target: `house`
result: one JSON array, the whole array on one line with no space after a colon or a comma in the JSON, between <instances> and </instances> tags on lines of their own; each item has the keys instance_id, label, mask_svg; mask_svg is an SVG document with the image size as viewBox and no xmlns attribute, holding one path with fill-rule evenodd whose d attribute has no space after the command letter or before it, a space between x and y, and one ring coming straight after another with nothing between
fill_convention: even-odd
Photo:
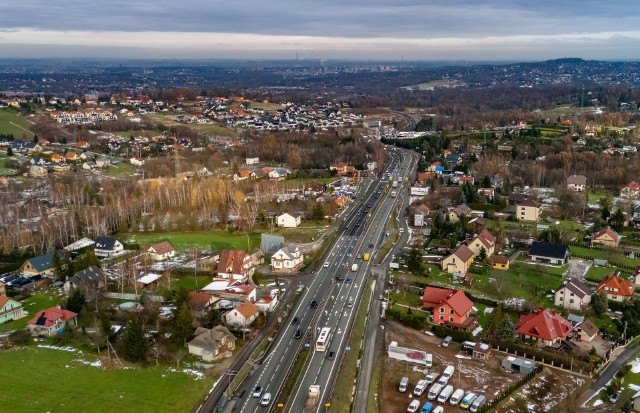
<instances>
[{"instance_id":1,"label":"house","mask_svg":"<svg viewBox=\"0 0 640 413\"><path fill-rule=\"evenodd\" d=\"M516 205L521 203L525 201L528 197L526 194L518 193L511 193L508 198L508 205Z\"/></svg>"},{"instance_id":2,"label":"house","mask_svg":"<svg viewBox=\"0 0 640 413\"><path fill-rule=\"evenodd\" d=\"M85 170L92 170L97 168L97 166L95 162L93 161L87 161L82 164L82 169Z\"/></svg>"},{"instance_id":3,"label":"house","mask_svg":"<svg viewBox=\"0 0 640 413\"><path fill-rule=\"evenodd\" d=\"M571 323L560 315L553 309L540 309L533 314L521 315L518 321L516 327L518 335L524 339L531 339L543 344L550 346L558 342L563 341L572 330Z\"/></svg>"},{"instance_id":4,"label":"house","mask_svg":"<svg viewBox=\"0 0 640 413\"><path fill-rule=\"evenodd\" d=\"M204 292L193 291L189 291L188 296L189 306L193 313L194 312L196 317L202 317L208 312L210 308L216 306L214 305L222 299L212 294Z\"/></svg>"},{"instance_id":5,"label":"house","mask_svg":"<svg viewBox=\"0 0 640 413\"><path fill-rule=\"evenodd\" d=\"M637 181L632 181L620 189L620 196L624 198L630 199L634 199L638 198L639 195L640 197L640 185Z\"/></svg>"},{"instance_id":6,"label":"house","mask_svg":"<svg viewBox=\"0 0 640 413\"><path fill-rule=\"evenodd\" d=\"M88 149L90 148L90 144L86 141L82 140L75 142L75 147L78 149Z\"/></svg>"},{"instance_id":7,"label":"house","mask_svg":"<svg viewBox=\"0 0 640 413\"><path fill-rule=\"evenodd\" d=\"M54 163L61 163L65 161L65 159L62 155L53 153L50 157L50 161Z\"/></svg>"},{"instance_id":8,"label":"house","mask_svg":"<svg viewBox=\"0 0 640 413\"><path fill-rule=\"evenodd\" d=\"M80 161L81 158L80 157L77 153L72 151L68 151L65 155L64 158L66 162L76 162Z\"/></svg>"},{"instance_id":9,"label":"house","mask_svg":"<svg viewBox=\"0 0 640 413\"><path fill-rule=\"evenodd\" d=\"M24 309L22 303L11 298L4 296L0 296L0 324L10 321L19 319L25 317L27 314Z\"/></svg>"},{"instance_id":10,"label":"house","mask_svg":"<svg viewBox=\"0 0 640 413\"><path fill-rule=\"evenodd\" d=\"M462 245L450 255L442 260L440 264L443 271L453 274L454 273L466 274L468 270L471 266L473 262L474 255L473 251L469 249L466 245Z\"/></svg>"},{"instance_id":11,"label":"house","mask_svg":"<svg viewBox=\"0 0 640 413\"><path fill-rule=\"evenodd\" d=\"M278 298L276 294L272 295L268 295L258 300L255 304L261 312L266 313L272 312L278 304Z\"/></svg>"},{"instance_id":12,"label":"house","mask_svg":"<svg viewBox=\"0 0 640 413\"><path fill-rule=\"evenodd\" d=\"M243 251L227 249L221 252L219 262L216 270L218 277L227 278L234 280L245 281L254 274L255 268L252 264L251 257Z\"/></svg>"},{"instance_id":13,"label":"house","mask_svg":"<svg viewBox=\"0 0 640 413\"><path fill-rule=\"evenodd\" d=\"M73 290L78 289L84 293L87 298L95 297L96 293L104 286L105 275L101 269L94 265L77 272L63 284L63 289L66 295L69 296Z\"/></svg>"},{"instance_id":14,"label":"house","mask_svg":"<svg viewBox=\"0 0 640 413\"><path fill-rule=\"evenodd\" d=\"M491 262L494 269L504 270L508 270L510 265L510 261L507 257L500 255L496 255L490 257Z\"/></svg>"},{"instance_id":15,"label":"house","mask_svg":"<svg viewBox=\"0 0 640 413\"><path fill-rule=\"evenodd\" d=\"M493 200L495 197L495 188L491 187L489 188L478 188L478 190L477 192L482 195L488 200Z\"/></svg>"},{"instance_id":16,"label":"house","mask_svg":"<svg viewBox=\"0 0 640 413\"><path fill-rule=\"evenodd\" d=\"M338 162L330 166L329 169L331 171L336 171L338 175L343 175L347 173L348 171L348 167L349 167L346 163L342 162Z\"/></svg>"},{"instance_id":17,"label":"house","mask_svg":"<svg viewBox=\"0 0 640 413\"><path fill-rule=\"evenodd\" d=\"M567 184L567 188L577 192L581 192L585 191L587 183L587 178L583 175L570 175L572 176L568 177L566 182Z\"/></svg>"},{"instance_id":18,"label":"house","mask_svg":"<svg viewBox=\"0 0 640 413\"><path fill-rule=\"evenodd\" d=\"M630 281L617 275L609 275L600 282L596 288L595 292L605 292L609 300L618 301L628 301L632 299L635 291L635 285Z\"/></svg>"},{"instance_id":19,"label":"house","mask_svg":"<svg viewBox=\"0 0 640 413\"><path fill-rule=\"evenodd\" d=\"M315 182L310 182L304 185L303 194L306 196L320 196L324 193L324 189L323 185L320 184Z\"/></svg>"},{"instance_id":20,"label":"house","mask_svg":"<svg viewBox=\"0 0 640 413\"><path fill-rule=\"evenodd\" d=\"M112 164L111 163L110 159L107 158L103 156L103 157L98 158L95 162L95 163L98 168L103 168L108 167Z\"/></svg>"},{"instance_id":21,"label":"house","mask_svg":"<svg viewBox=\"0 0 640 413\"><path fill-rule=\"evenodd\" d=\"M276 222L278 227L295 228L299 226L301 222L301 218L300 214L286 212L276 217Z\"/></svg>"},{"instance_id":22,"label":"house","mask_svg":"<svg viewBox=\"0 0 640 413\"><path fill-rule=\"evenodd\" d=\"M577 327L576 330L578 334L579 340L585 342L592 342L597 335L599 330L595 324L590 320L586 320Z\"/></svg>"},{"instance_id":23,"label":"house","mask_svg":"<svg viewBox=\"0 0 640 413\"><path fill-rule=\"evenodd\" d=\"M304 265L304 257L298 246L285 246L275 252L271 258L271 266L273 271L282 272L292 272L297 270Z\"/></svg>"},{"instance_id":24,"label":"house","mask_svg":"<svg viewBox=\"0 0 640 413\"><path fill-rule=\"evenodd\" d=\"M161 274L153 273L142 273L136 280L136 288L145 288L157 284L162 276Z\"/></svg>"},{"instance_id":25,"label":"house","mask_svg":"<svg viewBox=\"0 0 640 413\"><path fill-rule=\"evenodd\" d=\"M48 171L46 167L42 166L35 165L31 165L28 171L28 175L31 177L37 178L44 177L48 175Z\"/></svg>"},{"instance_id":26,"label":"house","mask_svg":"<svg viewBox=\"0 0 640 413\"><path fill-rule=\"evenodd\" d=\"M451 209L447 215L450 222L454 223L458 221L463 215L465 216L469 216L471 215L473 211L470 207L465 204L463 204Z\"/></svg>"},{"instance_id":27,"label":"house","mask_svg":"<svg viewBox=\"0 0 640 413\"><path fill-rule=\"evenodd\" d=\"M233 175L233 180L236 181L246 180L250 178L251 174L252 173L248 170L244 169L239 171Z\"/></svg>"},{"instance_id":28,"label":"house","mask_svg":"<svg viewBox=\"0 0 640 413\"><path fill-rule=\"evenodd\" d=\"M620 236L618 233L608 226L601 230L592 236L591 241L592 246L595 245L602 245L610 247L618 247L620 240Z\"/></svg>"},{"instance_id":29,"label":"house","mask_svg":"<svg viewBox=\"0 0 640 413\"><path fill-rule=\"evenodd\" d=\"M99 258L109 258L120 254L124 251L124 247L122 243L117 239L113 237L107 236L98 236L95 241L94 247L95 255Z\"/></svg>"},{"instance_id":30,"label":"house","mask_svg":"<svg viewBox=\"0 0 640 413\"><path fill-rule=\"evenodd\" d=\"M243 328L248 326L252 324L259 315L260 311L254 303L250 301L246 301L223 315L223 318L226 324L232 326L239 328Z\"/></svg>"},{"instance_id":31,"label":"house","mask_svg":"<svg viewBox=\"0 0 640 413\"><path fill-rule=\"evenodd\" d=\"M523 221L538 221L540 217L542 210L542 204L537 201L533 199L528 198L520 203L516 204L516 219Z\"/></svg>"},{"instance_id":32,"label":"house","mask_svg":"<svg viewBox=\"0 0 640 413\"><path fill-rule=\"evenodd\" d=\"M472 314L473 304L461 290L453 290L430 287L426 287L423 296L423 308L432 309L433 324L443 324L448 327L458 330L469 331L476 325L477 321L476 317Z\"/></svg>"},{"instance_id":33,"label":"house","mask_svg":"<svg viewBox=\"0 0 640 413\"><path fill-rule=\"evenodd\" d=\"M591 291L589 287L582 282L575 278L571 278L556 290L554 300L554 305L566 308L572 310L583 310L591 303Z\"/></svg>"},{"instance_id":34,"label":"house","mask_svg":"<svg viewBox=\"0 0 640 413\"><path fill-rule=\"evenodd\" d=\"M210 362L225 357L230 357L235 347L236 338L225 326L217 326L211 329L207 329L199 326L194 333L195 337L188 343L188 353L201 357L203 361Z\"/></svg>"},{"instance_id":35,"label":"house","mask_svg":"<svg viewBox=\"0 0 640 413\"><path fill-rule=\"evenodd\" d=\"M487 230L483 229L474 239L467 243L467 246L473 251L474 255L478 256L483 248L486 252L487 258L493 255L495 251L496 237Z\"/></svg>"},{"instance_id":36,"label":"house","mask_svg":"<svg viewBox=\"0 0 640 413\"><path fill-rule=\"evenodd\" d=\"M487 361L491 356L491 347L489 344L483 343L477 343L474 347L472 351L472 358L484 361Z\"/></svg>"},{"instance_id":37,"label":"house","mask_svg":"<svg viewBox=\"0 0 640 413\"><path fill-rule=\"evenodd\" d=\"M157 244L152 245L146 248L146 252L149 257L154 261L162 261L171 258L175 256L175 250L169 241L164 241Z\"/></svg>"},{"instance_id":38,"label":"house","mask_svg":"<svg viewBox=\"0 0 640 413\"><path fill-rule=\"evenodd\" d=\"M529 250L529 254L531 258L531 261L547 264L556 265L563 265L567 263L570 256L570 251L567 245L561 244L555 244L546 242L534 241L533 242Z\"/></svg>"},{"instance_id":39,"label":"house","mask_svg":"<svg viewBox=\"0 0 640 413\"><path fill-rule=\"evenodd\" d=\"M470 183L468 184L474 185L475 181L473 176L469 176L466 175L462 176L458 179L458 185L463 185L466 183Z\"/></svg>"},{"instance_id":40,"label":"house","mask_svg":"<svg viewBox=\"0 0 640 413\"><path fill-rule=\"evenodd\" d=\"M32 277L38 275L43 275L50 276L54 274L53 251L39 256L28 259L24 262L20 268L23 277ZM58 254L59 259L62 261L64 257L63 251L56 250L55 253Z\"/></svg>"},{"instance_id":41,"label":"house","mask_svg":"<svg viewBox=\"0 0 640 413\"><path fill-rule=\"evenodd\" d=\"M52 336L61 333L64 329L66 325L74 326L77 325L77 313L66 310L57 307L53 307L45 310L38 311L35 317L28 321L28 327L33 336Z\"/></svg>"}]
</instances>

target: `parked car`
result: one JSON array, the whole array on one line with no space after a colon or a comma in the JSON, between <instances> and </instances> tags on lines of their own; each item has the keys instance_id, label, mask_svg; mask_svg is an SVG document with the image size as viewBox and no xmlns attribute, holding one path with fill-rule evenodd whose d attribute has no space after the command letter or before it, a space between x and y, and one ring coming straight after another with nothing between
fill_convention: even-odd
<instances>
[{"instance_id":1,"label":"parked car","mask_svg":"<svg viewBox=\"0 0 640 413\"><path fill-rule=\"evenodd\" d=\"M413 413L417 412L420 407L420 401L414 399L410 404L407 409L407 412L412 413Z\"/></svg>"},{"instance_id":2,"label":"parked car","mask_svg":"<svg viewBox=\"0 0 640 413\"><path fill-rule=\"evenodd\" d=\"M448 347L452 341L452 337L450 336L446 336L442 343L442 347Z\"/></svg>"},{"instance_id":3,"label":"parked car","mask_svg":"<svg viewBox=\"0 0 640 413\"><path fill-rule=\"evenodd\" d=\"M618 401L620 397L620 393L618 392L617 392L610 396L609 401L613 404L614 404Z\"/></svg>"}]
</instances>

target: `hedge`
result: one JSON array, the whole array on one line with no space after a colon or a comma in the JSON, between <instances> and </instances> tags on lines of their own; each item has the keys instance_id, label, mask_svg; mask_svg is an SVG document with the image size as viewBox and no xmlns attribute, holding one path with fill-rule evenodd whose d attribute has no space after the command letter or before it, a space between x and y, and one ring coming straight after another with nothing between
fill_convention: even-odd
<instances>
[{"instance_id":1,"label":"hedge","mask_svg":"<svg viewBox=\"0 0 640 413\"><path fill-rule=\"evenodd\" d=\"M482 406L478 411L478 412L482 413L487 412L491 409L498 405L501 401L510 396L520 388L534 378L538 374L543 371L543 366L539 364L538 365L535 370L529 373L519 380L513 384L498 396Z\"/></svg>"},{"instance_id":2,"label":"hedge","mask_svg":"<svg viewBox=\"0 0 640 413\"><path fill-rule=\"evenodd\" d=\"M443 337L452 336L453 341L461 343L465 341L474 341L473 335L469 332L453 330L448 328L443 325L435 325L432 329L435 335L442 338Z\"/></svg>"},{"instance_id":3,"label":"hedge","mask_svg":"<svg viewBox=\"0 0 640 413\"><path fill-rule=\"evenodd\" d=\"M427 317L419 312L412 312L410 313L401 311L392 307L391 307L386 310L386 314L387 318L394 320L408 327L420 330L424 329L429 325Z\"/></svg>"}]
</instances>

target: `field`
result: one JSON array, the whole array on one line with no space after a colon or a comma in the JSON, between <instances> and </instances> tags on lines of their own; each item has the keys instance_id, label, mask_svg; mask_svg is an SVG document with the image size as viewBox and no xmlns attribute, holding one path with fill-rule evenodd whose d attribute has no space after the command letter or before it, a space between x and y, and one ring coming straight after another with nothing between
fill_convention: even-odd
<instances>
[{"instance_id":1,"label":"field","mask_svg":"<svg viewBox=\"0 0 640 413\"><path fill-rule=\"evenodd\" d=\"M185 126L206 133L216 135L231 137L235 137L239 135L234 130L215 124L183 124L174 120L176 116L175 114L167 115L155 113L154 114L144 115L143 116L151 119L154 121L159 122L168 127Z\"/></svg>"},{"instance_id":2,"label":"field","mask_svg":"<svg viewBox=\"0 0 640 413\"><path fill-rule=\"evenodd\" d=\"M601 250L584 247L570 246L571 253L575 255L582 257L586 256L595 259L604 259L609 261L613 264L620 264L629 266L633 267L637 264L637 260L629 258L622 254L613 252L608 250Z\"/></svg>"},{"instance_id":3,"label":"field","mask_svg":"<svg viewBox=\"0 0 640 413\"><path fill-rule=\"evenodd\" d=\"M12 109L0 109L0 134L12 134L17 139L22 138L24 136L28 139L33 138L33 133L29 131L30 123L22 116Z\"/></svg>"},{"instance_id":4,"label":"field","mask_svg":"<svg viewBox=\"0 0 640 413\"><path fill-rule=\"evenodd\" d=\"M181 372L172 372L166 367L156 367L107 370L83 364L96 359L90 358L83 363L76 360L85 358L78 352L71 352L55 349L34 347L0 352L0 379L3 383L3 390L0 394L0 405L5 412L76 412L115 411L120 413L131 412L188 412L201 401L212 382Z\"/></svg>"},{"instance_id":5,"label":"field","mask_svg":"<svg viewBox=\"0 0 640 413\"><path fill-rule=\"evenodd\" d=\"M177 251L185 251L191 248L196 247L203 249L214 249L217 253L224 249L229 249L252 250L259 247L260 239L260 234L254 233L248 234L234 234L224 231L217 231L215 232L174 232L152 233L131 233L119 234L121 241L128 243L139 243L140 245L153 244L166 240L170 241Z\"/></svg>"},{"instance_id":6,"label":"field","mask_svg":"<svg viewBox=\"0 0 640 413\"><path fill-rule=\"evenodd\" d=\"M456 80L439 79L441 80L436 80L428 82L415 85L402 87L402 89L409 90L432 90L437 87L444 88L453 88L464 85L462 83Z\"/></svg>"},{"instance_id":7,"label":"field","mask_svg":"<svg viewBox=\"0 0 640 413\"><path fill-rule=\"evenodd\" d=\"M52 294L38 293L22 301L24 307L28 315L18 320L11 321L0 325L0 332L9 331L26 327L29 320L35 316L38 311L60 304L60 298L56 295Z\"/></svg>"}]
</instances>

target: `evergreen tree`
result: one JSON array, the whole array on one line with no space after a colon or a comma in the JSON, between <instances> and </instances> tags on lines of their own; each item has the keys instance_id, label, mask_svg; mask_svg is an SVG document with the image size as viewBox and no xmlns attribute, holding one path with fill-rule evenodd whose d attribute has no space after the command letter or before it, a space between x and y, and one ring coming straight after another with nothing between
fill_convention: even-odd
<instances>
[{"instance_id":1,"label":"evergreen tree","mask_svg":"<svg viewBox=\"0 0 640 413\"><path fill-rule=\"evenodd\" d=\"M617 209L615 213L612 214L609 220L609 224L615 231L620 232L622 229L624 225L624 215L621 209Z\"/></svg>"},{"instance_id":2,"label":"evergreen tree","mask_svg":"<svg viewBox=\"0 0 640 413\"><path fill-rule=\"evenodd\" d=\"M491 186L491 182L490 177L485 175L484 179L483 177L482 187L485 188L490 188Z\"/></svg>"},{"instance_id":3,"label":"evergreen tree","mask_svg":"<svg viewBox=\"0 0 640 413\"><path fill-rule=\"evenodd\" d=\"M72 277L74 276L74 266L71 260L71 259L70 255L68 251L65 251L62 263L63 272L64 280L60 280L62 281L66 281Z\"/></svg>"},{"instance_id":4,"label":"evergreen tree","mask_svg":"<svg viewBox=\"0 0 640 413\"><path fill-rule=\"evenodd\" d=\"M414 274L422 274L422 257L420 251L416 248L412 248L408 255L407 262L407 266L410 272Z\"/></svg>"},{"instance_id":5,"label":"evergreen tree","mask_svg":"<svg viewBox=\"0 0 640 413\"><path fill-rule=\"evenodd\" d=\"M86 299L82 291L76 288L73 291L69 297L66 302L66 309L73 312L78 313L85 307L86 303Z\"/></svg>"},{"instance_id":6,"label":"evergreen tree","mask_svg":"<svg viewBox=\"0 0 640 413\"><path fill-rule=\"evenodd\" d=\"M221 324L222 321L221 316L220 310L215 308L213 308L209 310L207 317L206 327L211 328Z\"/></svg>"},{"instance_id":7,"label":"evergreen tree","mask_svg":"<svg viewBox=\"0 0 640 413\"><path fill-rule=\"evenodd\" d=\"M516 331L515 326L509 316L505 316L498 325L496 329L495 334L496 338L501 341L511 341L515 335Z\"/></svg>"},{"instance_id":8,"label":"evergreen tree","mask_svg":"<svg viewBox=\"0 0 640 413\"><path fill-rule=\"evenodd\" d=\"M175 341L179 346L186 345L187 341L193 333L193 318L187 302L184 302L180 307L174 321L174 333Z\"/></svg>"},{"instance_id":9,"label":"evergreen tree","mask_svg":"<svg viewBox=\"0 0 640 413\"><path fill-rule=\"evenodd\" d=\"M66 273L62 260L61 260L57 250L54 250L52 254L52 261L53 273L54 277L57 281L66 282Z\"/></svg>"},{"instance_id":10,"label":"evergreen tree","mask_svg":"<svg viewBox=\"0 0 640 413\"><path fill-rule=\"evenodd\" d=\"M144 331L140 320L136 317L132 317L128 323L122 338L122 349L124 358L129 361L136 362L144 361L147 348L147 341L144 335Z\"/></svg>"},{"instance_id":11,"label":"evergreen tree","mask_svg":"<svg viewBox=\"0 0 640 413\"><path fill-rule=\"evenodd\" d=\"M10 145L7 149L6 153L9 157L13 156L13 150Z\"/></svg>"},{"instance_id":12,"label":"evergreen tree","mask_svg":"<svg viewBox=\"0 0 640 413\"><path fill-rule=\"evenodd\" d=\"M322 204L318 202L315 203L312 213L312 219L319 221L323 219L324 217L324 212Z\"/></svg>"},{"instance_id":13,"label":"evergreen tree","mask_svg":"<svg viewBox=\"0 0 640 413\"><path fill-rule=\"evenodd\" d=\"M592 295L591 298L591 307L595 314L600 315L604 314L607 310L608 306L608 298L604 292L600 292Z\"/></svg>"}]
</instances>

